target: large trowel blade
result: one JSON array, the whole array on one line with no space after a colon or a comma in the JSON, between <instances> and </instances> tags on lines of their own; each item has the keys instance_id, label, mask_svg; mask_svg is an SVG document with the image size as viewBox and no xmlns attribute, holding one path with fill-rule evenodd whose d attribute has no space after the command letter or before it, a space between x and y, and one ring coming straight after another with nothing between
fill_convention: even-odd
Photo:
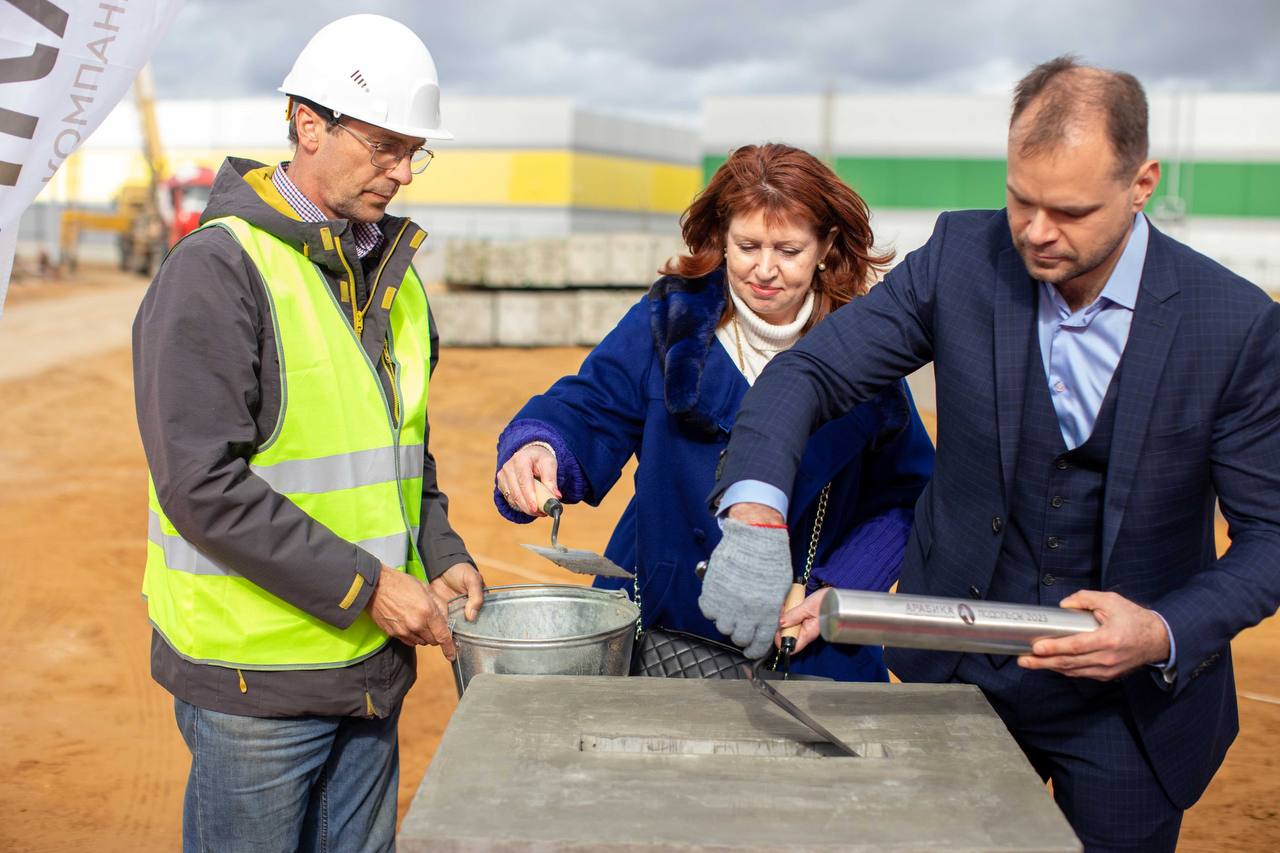
<instances>
[{"instance_id":1,"label":"large trowel blade","mask_svg":"<svg viewBox=\"0 0 1280 853\"><path fill-rule=\"evenodd\" d=\"M753 664L747 664L741 666L744 675L756 690L800 723L850 757L861 757L854 749L780 693L763 678L758 675Z\"/></svg>"},{"instance_id":2,"label":"large trowel blade","mask_svg":"<svg viewBox=\"0 0 1280 853\"><path fill-rule=\"evenodd\" d=\"M546 486L536 479L534 485L540 501L542 511L553 519L551 535L551 548L524 543L523 547L546 558L556 564L576 573L628 579L633 579L635 575L602 556L588 550L566 548L558 543L558 532L563 510L563 505Z\"/></svg>"},{"instance_id":3,"label":"large trowel blade","mask_svg":"<svg viewBox=\"0 0 1280 853\"><path fill-rule=\"evenodd\" d=\"M633 573L626 570L604 557L583 549L571 549L563 547L545 547L524 543L523 547L546 558L556 564L576 573L630 579L636 577Z\"/></svg>"}]
</instances>

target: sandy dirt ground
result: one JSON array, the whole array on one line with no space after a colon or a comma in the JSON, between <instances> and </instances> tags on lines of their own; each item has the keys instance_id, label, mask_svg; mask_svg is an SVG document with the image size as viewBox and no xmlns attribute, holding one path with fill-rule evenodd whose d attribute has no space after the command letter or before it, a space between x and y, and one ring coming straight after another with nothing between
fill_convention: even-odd
<instances>
[{"instance_id":1,"label":"sandy dirt ground","mask_svg":"<svg viewBox=\"0 0 1280 853\"><path fill-rule=\"evenodd\" d=\"M69 282L14 286L0 323L0 527L0 634L6 641L0 720L0 851L144 851L177 849L188 756L174 724L171 698L148 677L148 629L140 589L145 537L145 465L133 422L128 326L143 285L137 279L106 273ZM456 522L491 584L579 580L518 547L520 542L544 542L547 522L520 528L499 520L490 500L494 440L524 398L579 365L584 349L454 350L445 353L432 388L432 444ZM1280 676L1273 664L1280 655L1280 624L1274 616L1234 642L1242 731L1206 796L1185 818L1181 851L1280 850ZM402 761L400 799L402 814L425 771L457 700L450 671L437 650L422 649L419 682L406 702L401 727ZM570 510L561 530L567 544L602 550L610 528L629 496L626 477L600 510Z\"/></svg>"}]
</instances>

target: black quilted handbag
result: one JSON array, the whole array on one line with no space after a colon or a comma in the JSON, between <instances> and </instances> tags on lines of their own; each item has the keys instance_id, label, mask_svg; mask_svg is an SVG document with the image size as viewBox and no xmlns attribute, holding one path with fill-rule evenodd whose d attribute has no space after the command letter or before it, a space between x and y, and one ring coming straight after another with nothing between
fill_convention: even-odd
<instances>
[{"instance_id":1,"label":"black quilted handbag","mask_svg":"<svg viewBox=\"0 0 1280 853\"><path fill-rule=\"evenodd\" d=\"M712 678L743 679L741 666L750 662L737 648L687 633L654 626L640 635L633 653L631 675L676 678Z\"/></svg>"}]
</instances>

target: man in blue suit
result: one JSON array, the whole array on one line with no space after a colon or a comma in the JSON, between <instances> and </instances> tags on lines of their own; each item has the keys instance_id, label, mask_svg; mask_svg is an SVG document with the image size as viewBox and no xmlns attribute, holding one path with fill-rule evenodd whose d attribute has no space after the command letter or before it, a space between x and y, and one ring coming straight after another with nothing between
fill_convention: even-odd
<instances>
[{"instance_id":1,"label":"man in blue suit","mask_svg":"<svg viewBox=\"0 0 1280 853\"><path fill-rule=\"evenodd\" d=\"M1199 799L1238 730L1229 642L1238 632L1274 613L1280 600L1280 307L1258 288L1154 228L1141 212L1159 182L1159 164L1147 158L1147 105L1141 85L1130 75L1086 67L1065 56L1035 68L1017 87L1009 135L1006 210L944 213L929 240L867 294L831 316L766 369L742 406L711 500L726 517L724 539L710 560L700 606L722 631L755 655L771 643L786 587L785 530L777 530L808 433L920 366L933 361L937 388L938 443L935 476L919 501L899 585L900 592L1071 607L1093 611L1102 626L1094 633L1035 643L1034 654L1017 658L907 649L891 649L887 663L905 681L972 683L984 690L1089 850L1173 850L1184 810ZM1214 539L1215 498L1229 524L1231 547L1218 559ZM815 615L815 595L787 621Z\"/></svg>"}]
</instances>

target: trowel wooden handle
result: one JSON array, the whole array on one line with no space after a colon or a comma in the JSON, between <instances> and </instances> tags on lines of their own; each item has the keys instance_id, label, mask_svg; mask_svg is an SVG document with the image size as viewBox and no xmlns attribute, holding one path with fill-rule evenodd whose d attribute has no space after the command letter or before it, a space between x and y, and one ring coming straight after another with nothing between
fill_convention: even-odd
<instances>
[{"instance_id":1,"label":"trowel wooden handle","mask_svg":"<svg viewBox=\"0 0 1280 853\"><path fill-rule=\"evenodd\" d=\"M804 601L805 597L805 587L798 583L793 583L790 588L784 601L783 610L784 612L798 605ZM782 638L798 638L800 633L801 628L800 624L780 630L780 634Z\"/></svg>"},{"instance_id":2,"label":"trowel wooden handle","mask_svg":"<svg viewBox=\"0 0 1280 853\"><path fill-rule=\"evenodd\" d=\"M563 508L561 503L544 483L536 479L534 481L534 487L539 507L543 512L550 516L558 514Z\"/></svg>"}]
</instances>

